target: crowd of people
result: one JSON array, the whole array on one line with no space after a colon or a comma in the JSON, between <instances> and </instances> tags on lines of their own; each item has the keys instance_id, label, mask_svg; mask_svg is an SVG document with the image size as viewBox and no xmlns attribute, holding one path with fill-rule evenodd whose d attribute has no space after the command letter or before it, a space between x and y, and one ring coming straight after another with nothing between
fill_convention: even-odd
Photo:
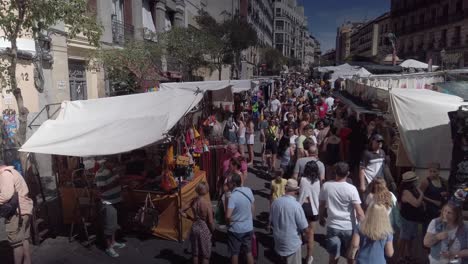
<instances>
[{"instance_id":1,"label":"crowd of people","mask_svg":"<svg viewBox=\"0 0 468 264\"><path fill-rule=\"evenodd\" d=\"M261 165L256 166L271 176L270 215L266 231L272 232L275 251L283 263L303 263L302 245L307 244L306 264L314 263L314 235L318 224L326 228L326 248L329 254L329 263L337 263L340 257L346 258L349 263L385 263L390 260L396 263L418 263L414 253L418 247L424 248L430 263L468 263L468 225L463 222L461 205L451 200L446 183L439 176L440 166L436 161L428 165L428 175L420 178L411 170L396 178L392 173L389 149L397 133L390 123L380 116L359 116L336 98L326 83L307 82L303 79L283 79L260 89L244 104L245 108L231 118L228 125L229 135L228 155L220 178L221 196L225 207L228 230L228 244L233 263L238 263L240 251L246 253L246 263L253 263L252 253L254 198L250 189L245 185L248 166L253 166L253 146L257 138L262 148ZM421 226L424 239L423 245L415 241ZM254 131L259 131L259 137L254 137Z\"/></svg>"},{"instance_id":2,"label":"crowd of people","mask_svg":"<svg viewBox=\"0 0 468 264\"><path fill-rule=\"evenodd\" d=\"M253 222L255 218L255 196L247 184L248 168L253 166L271 177L269 218L265 228L272 236L278 262L291 264L314 263L315 234L319 224L326 228L325 246L329 256L329 264L337 263L340 257L346 258L349 263L418 263L413 254L423 247L427 254L427 261L432 264L455 263L468 264L468 225L463 220L461 205L452 199L446 184L439 174L440 166L436 161L428 165L428 174L421 178L410 169L397 178L392 171L389 150L396 133L391 124L381 116L359 116L336 98L326 82L308 82L300 78L291 78L264 85L244 103L244 108L226 122L225 135L228 142L225 159L221 164L217 187L219 202L214 213L210 202L203 197L210 191L205 182L196 187L197 197L179 212L193 221L190 234L193 263L209 263L211 254L216 222L227 227L227 242L232 264L243 263L253 264L258 254ZM9 242L14 248L15 263L30 263L29 244L29 223L33 205L28 196L28 188L20 174L11 167L7 167L0 163L0 205L10 204L16 197L21 209L8 218L6 224ZM121 200L121 189L111 169L113 160L107 160L96 173L96 184L102 200L101 212L104 220L105 250L110 257L119 257L117 250L126 246L114 239L118 228L116 207ZM254 146L258 138L261 149L261 164L254 164ZM422 229L423 246L415 240ZM302 257L302 247L305 243L307 255Z\"/></svg>"}]
</instances>

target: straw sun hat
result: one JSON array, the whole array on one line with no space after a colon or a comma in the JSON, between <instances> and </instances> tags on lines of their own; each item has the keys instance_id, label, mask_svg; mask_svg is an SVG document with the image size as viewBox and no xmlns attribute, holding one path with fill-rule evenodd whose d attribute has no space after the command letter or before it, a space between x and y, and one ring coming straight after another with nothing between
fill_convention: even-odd
<instances>
[{"instance_id":1,"label":"straw sun hat","mask_svg":"<svg viewBox=\"0 0 468 264\"><path fill-rule=\"evenodd\" d=\"M418 178L416 174L412 171L407 171L409 172L405 172L402 176L402 182L412 182L418 180Z\"/></svg>"}]
</instances>

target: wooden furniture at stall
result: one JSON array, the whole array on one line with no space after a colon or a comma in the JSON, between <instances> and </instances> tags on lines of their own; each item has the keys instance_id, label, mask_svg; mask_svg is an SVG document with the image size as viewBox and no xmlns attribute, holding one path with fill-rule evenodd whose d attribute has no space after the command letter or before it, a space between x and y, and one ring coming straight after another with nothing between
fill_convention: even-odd
<instances>
[{"instance_id":1,"label":"wooden furniture at stall","mask_svg":"<svg viewBox=\"0 0 468 264\"><path fill-rule=\"evenodd\" d=\"M206 182L206 175L204 171L198 171L195 175L192 181L185 184L181 190L181 204L179 201L179 195L177 192L173 194L162 194L159 192L155 192L144 190L125 190L122 192L124 203L126 207L136 209L143 204L148 193L151 194L152 200L154 204L160 213L159 218L159 223L152 231L153 235L164 239L178 241L180 237L183 240L187 239L192 223L190 220L180 217L178 212L180 207L190 203L197 195L195 190L198 184L202 182ZM77 207L76 193L81 194L86 191L85 188L82 189L63 186L59 188L62 203L63 221L65 224L80 223L80 217L73 209ZM205 199L210 199L209 193ZM97 190L90 190L96 194ZM180 220L182 224L179 226Z\"/></svg>"}]
</instances>

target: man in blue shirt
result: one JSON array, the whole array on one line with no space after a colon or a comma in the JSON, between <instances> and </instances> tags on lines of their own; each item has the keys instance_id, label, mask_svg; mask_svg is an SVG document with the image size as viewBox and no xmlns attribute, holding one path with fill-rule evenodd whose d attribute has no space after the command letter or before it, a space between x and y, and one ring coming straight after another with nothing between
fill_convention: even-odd
<instances>
[{"instance_id":1,"label":"man in blue shirt","mask_svg":"<svg viewBox=\"0 0 468 264\"><path fill-rule=\"evenodd\" d=\"M271 206L270 219L272 227L276 253L282 257L287 264L302 264L302 243L301 234L306 234L308 223L301 205L297 202L296 197L298 190L299 190L298 183L295 179L289 179L285 188L285 195L275 200Z\"/></svg>"},{"instance_id":2,"label":"man in blue shirt","mask_svg":"<svg viewBox=\"0 0 468 264\"><path fill-rule=\"evenodd\" d=\"M234 189L228 199L228 206L226 214L227 222L229 223L228 236L228 245L232 264L237 264L239 254L242 247L247 255L247 264L253 264L254 262L251 246L252 242L251 242L253 231L254 196L250 188L242 187L242 180L240 175L234 174L231 179Z\"/></svg>"}]
</instances>

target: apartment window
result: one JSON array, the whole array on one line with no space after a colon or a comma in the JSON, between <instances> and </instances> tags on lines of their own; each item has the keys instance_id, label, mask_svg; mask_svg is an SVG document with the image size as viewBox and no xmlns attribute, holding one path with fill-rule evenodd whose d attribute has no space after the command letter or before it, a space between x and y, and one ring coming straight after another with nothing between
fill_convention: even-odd
<instances>
[{"instance_id":1,"label":"apartment window","mask_svg":"<svg viewBox=\"0 0 468 264\"><path fill-rule=\"evenodd\" d=\"M447 29L444 29L441 33L440 45L438 46L441 48L443 48L447 46Z\"/></svg>"},{"instance_id":2,"label":"apartment window","mask_svg":"<svg viewBox=\"0 0 468 264\"><path fill-rule=\"evenodd\" d=\"M281 21L279 20L275 22L276 26L276 30L284 30L284 23L285 25L284 21Z\"/></svg>"},{"instance_id":3,"label":"apartment window","mask_svg":"<svg viewBox=\"0 0 468 264\"><path fill-rule=\"evenodd\" d=\"M433 8L431 12L432 16L431 14L433 20L435 20L437 16L437 9Z\"/></svg>"},{"instance_id":4,"label":"apartment window","mask_svg":"<svg viewBox=\"0 0 468 264\"><path fill-rule=\"evenodd\" d=\"M460 0L458 0L456 3L456 12L459 13L463 11L463 2Z\"/></svg>"},{"instance_id":5,"label":"apartment window","mask_svg":"<svg viewBox=\"0 0 468 264\"><path fill-rule=\"evenodd\" d=\"M123 22L124 20L124 9L123 0L113 0L113 2L112 9L113 7L112 13L113 17L115 20Z\"/></svg>"},{"instance_id":6,"label":"apartment window","mask_svg":"<svg viewBox=\"0 0 468 264\"><path fill-rule=\"evenodd\" d=\"M283 53L283 45L282 44L278 44L274 47L276 47L276 49Z\"/></svg>"},{"instance_id":7,"label":"apartment window","mask_svg":"<svg viewBox=\"0 0 468 264\"><path fill-rule=\"evenodd\" d=\"M280 33L276 33L275 36L275 42L278 44L283 44L284 42L284 34Z\"/></svg>"},{"instance_id":8,"label":"apartment window","mask_svg":"<svg viewBox=\"0 0 468 264\"><path fill-rule=\"evenodd\" d=\"M447 4L445 4L443 8L443 12L442 16L444 17L448 17L449 13L449 5Z\"/></svg>"},{"instance_id":9,"label":"apartment window","mask_svg":"<svg viewBox=\"0 0 468 264\"><path fill-rule=\"evenodd\" d=\"M425 23L425 17L424 13L422 13L419 18L419 24L421 24L421 25Z\"/></svg>"},{"instance_id":10,"label":"apartment window","mask_svg":"<svg viewBox=\"0 0 468 264\"><path fill-rule=\"evenodd\" d=\"M275 16L281 16L281 8L276 8L275 11Z\"/></svg>"},{"instance_id":11,"label":"apartment window","mask_svg":"<svg viewBox=\"0 0 468 264\"><path fill-rule=\"evenodd\" d=\"M460 44L461 40L461 26L457 26L456 28L455 26L455 31L452 41L452 45L455 46L459 44Z\"/></svg>"}]
</instances>

